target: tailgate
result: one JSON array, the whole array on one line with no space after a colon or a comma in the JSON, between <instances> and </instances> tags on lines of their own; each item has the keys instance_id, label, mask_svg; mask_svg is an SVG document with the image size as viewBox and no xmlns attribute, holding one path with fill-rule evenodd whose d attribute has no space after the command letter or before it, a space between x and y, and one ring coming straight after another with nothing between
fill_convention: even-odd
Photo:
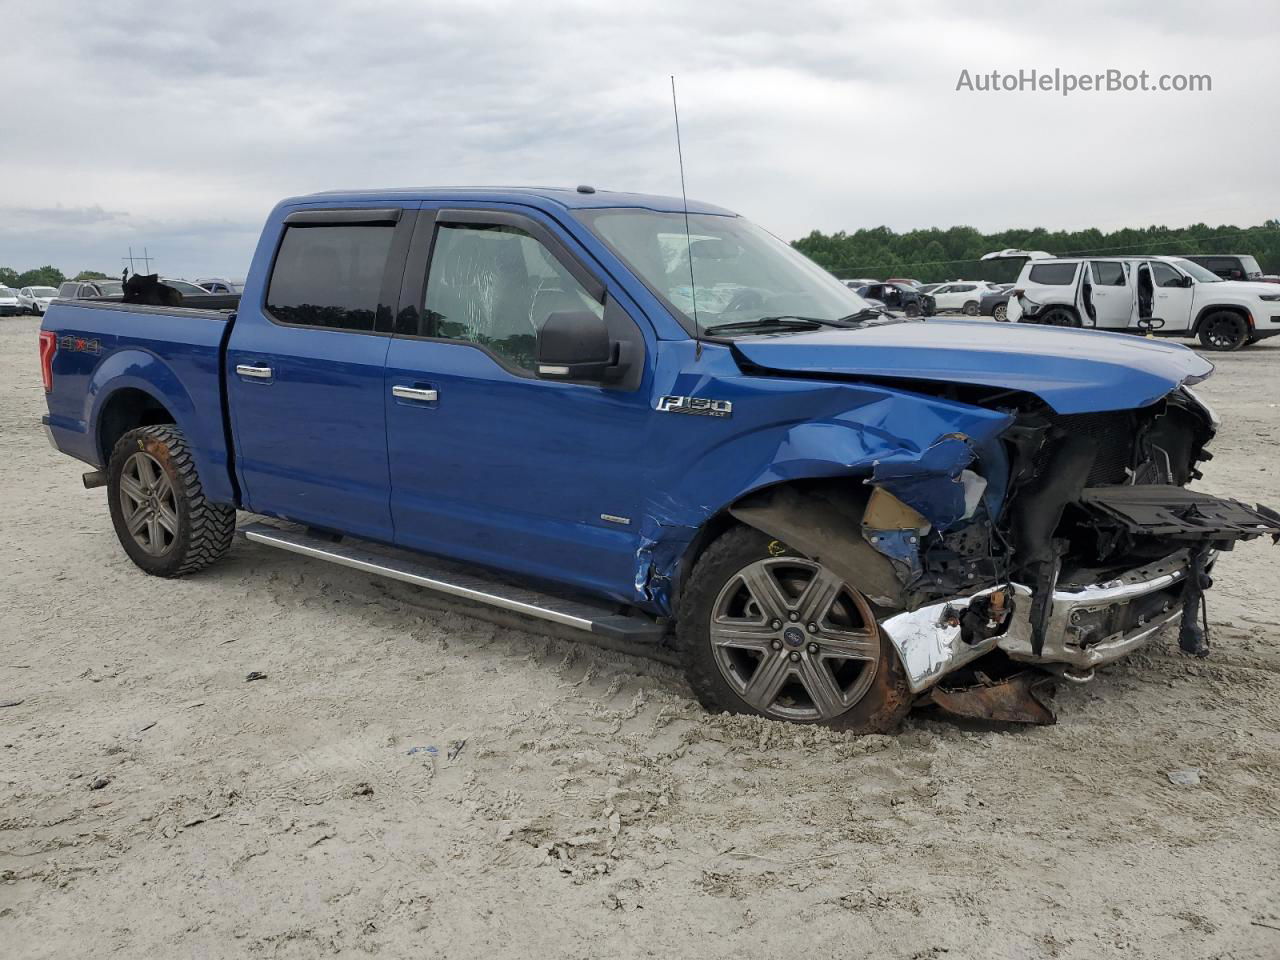
<instances>
[{"instance_id":1,"label":"tailgate","mask_svg":"<svg viewBox=\"0 0 1280 960\"><path fill-rule=\"evenodd\" d=\"M1128 485L1085 488L1079 500L1080 504L1095 515L1112 521L1131 533L1190 541L1227 541L1244 540L1267 534L1280 540L1280 513L1260 505L1251 508L1240 501L1220 498L1170 485Z\"/></svg>"}]
</instances>

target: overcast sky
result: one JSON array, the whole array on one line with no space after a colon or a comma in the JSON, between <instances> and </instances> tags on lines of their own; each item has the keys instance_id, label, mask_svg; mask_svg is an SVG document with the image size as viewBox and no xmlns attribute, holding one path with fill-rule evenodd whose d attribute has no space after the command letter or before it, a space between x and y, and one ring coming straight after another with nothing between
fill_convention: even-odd
<instances>
[{"instance_id":1,"label":"overcast sky","mask_svg":"<svg viewBox=\"0 0 1280 960\"><path fill-rule=\"evenodd\" d=\"M0 265L117 271L128 246L148 247L163 274L244 276L262 218L280 197L332 188L492 183L574 185L678 194L668 74L677 74L689 194L744 213L789 240L815 229L1038 226L1068 228L1205 222L1249 225L1280 216L1280 4L1274 2L1001 2L957 4L714 0L672 2L300 2L98 3L85 0L7 0L0 82L6 116L0 127ZM1078 73L1118 70L1212 75L1210 93L957 93L959 73L1055 68Z\"/></svg>"}]
</instances>

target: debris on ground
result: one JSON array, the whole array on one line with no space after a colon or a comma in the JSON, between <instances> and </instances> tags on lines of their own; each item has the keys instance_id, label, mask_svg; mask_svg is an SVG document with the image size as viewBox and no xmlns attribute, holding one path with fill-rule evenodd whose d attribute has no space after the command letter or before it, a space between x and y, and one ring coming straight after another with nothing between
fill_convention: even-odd
<instances>
[{"instance_id":1,"label":"debris on ground","mask_svg":"<svg viewBox=\"0 0 1280 960\"><path fill-rule=\"evenodd\" d=\"M1200 784L1204 771L1199 768L1189 768L1170 771L1166 774L1171 784L1179 786L1195 786Z\"/></svg>"},{"instance_id":2,"label":"debris on ground","mask_svg":"<svg viewBox=\"0 0 1280 960\"><path fill-rule=\"evenodd\" d=\"M246 682L250 682L265 679L268 677L265 673L258 671L251 671L246 677Z\"/></svg>"},{"instance_id":3,"label":"debris on ground","mask_svg":"<svg viewBox=\"0 0 1280 960\"><path fill-rule=\"evenodd\" d=\"M104 788L110 784L113 778L109 776L102 776L96 778L90 782L89 787L90 790L99 790Z\"/></svg>"},{"instance_id":4,"label":"debris on ground","mask_svg":"<svg viewBox=\"0 0 1280 960\"><path fill-rule=\"evenodd\" d=\"M8 700L0 701L0 708L5 708L19 705L26 701L23 699L12 699Z\"/></svg>"},{"instance_id":5,"label":"debris on ground","mask_svg":"<svg viewBox=\"0 0 1280 960\"><path fill-rule=\"evenodd\" d=\"M454 761L462 751L466 744L466 739L460 739L452 742L446 754L448 761Z\"/></svg>"}]
</instances>

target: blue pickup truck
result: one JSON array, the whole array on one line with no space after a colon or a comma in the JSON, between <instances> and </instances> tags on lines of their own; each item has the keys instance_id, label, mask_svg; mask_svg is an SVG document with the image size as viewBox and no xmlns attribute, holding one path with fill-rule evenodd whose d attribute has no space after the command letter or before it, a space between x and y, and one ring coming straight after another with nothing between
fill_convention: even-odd
<instances>
[{"instance_id":1,"label":"blue pickup truck","mask_svg":"<svg viewBox=\"0 0 1280 960\"><path fill-rule=\"evenodd\" d=\"M665 645L706 707L869 732L892 730L913 705L927 702L964 715L1049 723L1045 679L1085 679L1177 620L1184 650L1207 653L1202 600L1215 556L1238 540L1280 533L1280 514L1187 490L1218 424L1190 387L1213 368L1186 347L1085 331L888 318L769 232L714 205L579 189L438 189L326 193L285 200L268 217L239 302L156 306L117 297L53 302L39 337L53 446L91 466L85 485L107 487L110 513L124 551L147 574L176 577L205 568L232 549L238 510L259 515L239 529L250 540L625 642Z\"/></svg>"}]
</instances>

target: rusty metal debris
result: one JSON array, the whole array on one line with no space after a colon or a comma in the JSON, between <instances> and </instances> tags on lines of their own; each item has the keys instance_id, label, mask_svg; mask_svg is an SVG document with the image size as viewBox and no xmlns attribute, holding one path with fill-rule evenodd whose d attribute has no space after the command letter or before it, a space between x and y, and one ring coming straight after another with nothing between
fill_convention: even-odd
<instances>
[{"instance_id":1,"label":"rusty metal debris","mask_svg":"<svg viewBox=\"0 0 1280 960\"><path fill-rule=\"evenodd\" d=\"M992 681L979 673L980 683L966 688L952 688L934 687L930 701L949 713L963 717L1006 722L1050 725L1056 723L1056 714L1046 699L1055 678L1036 671L1025 671L1002 680Z\"/></svg>"}]
</instances>

